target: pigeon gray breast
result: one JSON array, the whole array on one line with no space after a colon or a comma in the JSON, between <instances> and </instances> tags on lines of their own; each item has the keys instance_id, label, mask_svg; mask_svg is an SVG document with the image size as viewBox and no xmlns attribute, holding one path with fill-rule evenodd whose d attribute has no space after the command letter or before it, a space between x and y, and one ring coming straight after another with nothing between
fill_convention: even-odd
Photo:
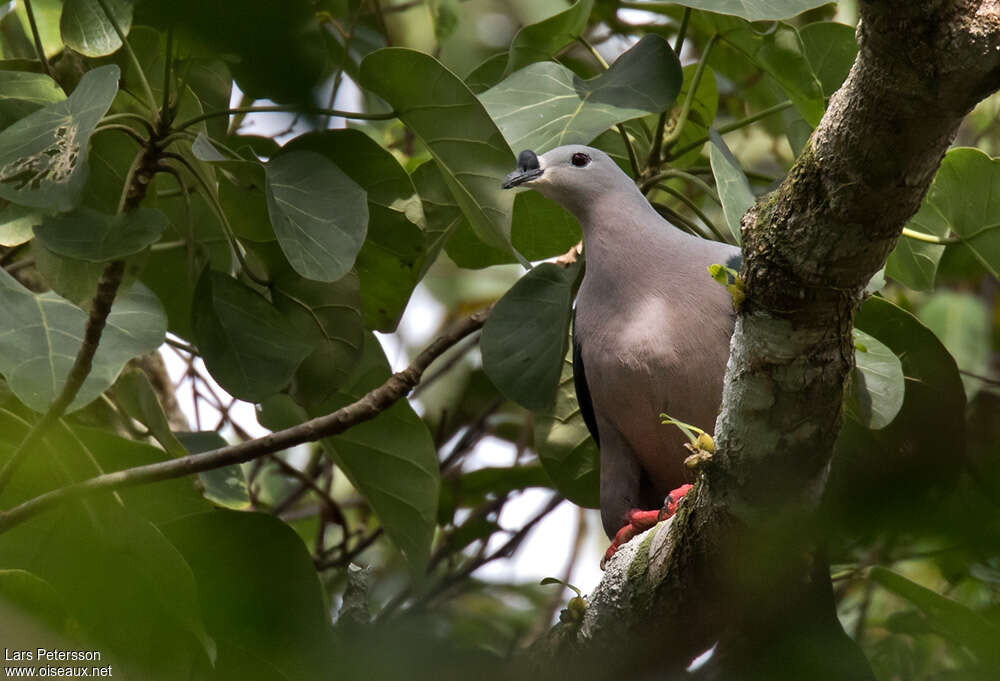
<instances>
[{"instance_id":1,"label":"pigeon gray breast","mask_svg":"<svg viewBox=\"0 0 1000 681\"><path fill-rule=\"evenodd\" d=\"M570 211L581 223L586 263L585 274L576 299L573 337L574 379L581 411L600 451L600 500L603 525L610 538L625 523L630 509L660 509L669 491L693 480L682 462L689 453L682 445L687 440L677 428L661 424L660 413L713 432L721 400L722 385L735 320L731 296L725 288L711 278L707 268L714 263L739 268L740 250L733 246L707 240L682 232L659 215L635 184L606 153L586 146L567 144L538 156L530 150L520 153L517 169L505 178L504 188L522 186L533 189Z\"/></svg>"}]
</instances>

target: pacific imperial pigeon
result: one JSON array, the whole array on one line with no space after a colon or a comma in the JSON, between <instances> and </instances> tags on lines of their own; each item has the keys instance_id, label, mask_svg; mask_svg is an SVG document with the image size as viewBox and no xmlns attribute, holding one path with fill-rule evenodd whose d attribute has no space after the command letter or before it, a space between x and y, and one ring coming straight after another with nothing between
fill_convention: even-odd
<instances>
[{"instance_id":1,"label":"pacific imperial pigeon","mask_svg":"<svg viewBox=\"0 0 1000 681\"><path fill-rule=\"evenodd\" d=\"M604 530L614 540L605 557L605 562L622 543L673 513L692 479L683 462L689 452L682 446L686 439L676 427L661 425L661 413L711 432L716 421L735 316L731 294L711 277L707 268L714 263L739 268L740 251L736 247L695 237L674 227L656 212L633 181L602 151L578 144L554 148L540 156L528 150L519 154L518 169L505 177L504 188L522 186L534 189L574 214L581 224L587 268L576 299L573 341L574 381L581 411L600 452L600 503Z\"/></svg>"}]
</instances>

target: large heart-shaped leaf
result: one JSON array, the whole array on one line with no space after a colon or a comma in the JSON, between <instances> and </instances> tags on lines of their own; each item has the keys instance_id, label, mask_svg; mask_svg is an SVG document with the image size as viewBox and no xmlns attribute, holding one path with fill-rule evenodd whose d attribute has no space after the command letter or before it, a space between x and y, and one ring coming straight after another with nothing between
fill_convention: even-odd
<instances>
[{"instance_id":1,"label":"large heart-shaped leaf","mask_svg":"<svg viewBox=\"0 0 1000 681\"><path fill-rule=\"evenodd\" d=\"M565 46L581 37L586 26L595 0L577 0L572 6L539 22L525 26L515 35L511 43L504 73L505 76L529 64L551 59Z\"/></svg>"},{"instance_id":2,"label":"large heart-shaped leaf","mask_svg":"<svg viewBox=\"0 0 1000 681\"><path fill-rule=\"evenodd\" d=\"M530 409L542 409L550 404L559 382L570 314L574 282L580 267L563 268L553 263L544 263L524 275L497 303L484 327L481 343L484 370L500 391L508 398Z\"/></svg>"},{"instance_id":3,"label":"large heart-shaped leaf","mask_svg":"<svg viewBox=\"0 0 1000 681\"><path fill-rule=\"evenodd\" d=\"M370 137L359 130L341 129L301 135L288 144L286 150L308 150L322 154L339 167L367 192L369 219L366 241L357 256L356 269L361 282L361 292L366 325L386 333L395 329L421 272L424 252L423 210L412 181L392 155Z\"/></svg>"},{"instance_id":4,"label":"large heart-shaped leaf","mask_svg":"<svg viewBox=\"0 0 1000 681\"><path fill-rule=\"evenodd\" d=\"M715 13L734 15L750 21L760 21L790 18L809 10L827 3L822 0L680 0L674 4ZM666 3L658 2L650 2L651 10L656 11L664 8ZM641 8L642 0L633 4L637 8Z\"/></svg>"},{"instance_id":5,"label":"large heart-shaped leaf","mask_svg":"<svg viewBox=\"0 0 1000 681\"><path fill-rule=\"evenodd\" d=\"M853 329L856 365L847 395L846 406L848 414L870 429L878 430L885 427L891 423L903 405L905 392L905 380L900 360L889 348L874 337L858 329Z\"/></svg>"},{"instance_id":6,"label":"large heart-shaped leaf","mask_svg":"<svg viewBox=\"0 0 1000 681\"><path fill-rule=\"evenodd\" d=\"M41 225L35 228L35 235L49 250L62 256L94 262L101 262L118 259L137 253L158 240L168 223L166 216L158 210L140 207L136 210L112 216L86 207L82 207L74 211L44 218Z\"/></svg>"},{"instance_id":7,"label":"large heart-shaped leaf","mask_svg":"<svg viewBox=\"0 0 1000 681\"><path fill-rule=\"evenodd\" d=\"M60 392L81 345L88 314L55 293L34 294L4 271L0 276L0 315L5 321L6 331L0 335L0 369L14 394L28 406L43 412ZM69 409L74 410L92 401L113 383L125 363L131 358L155 350L163 341L166 329L165 316L157 298L141 284L134 284L128 291L120 295L112 307L90 372Z\"/></svg>"},{"instance_id":8,"label":"large heart-shaped leaf","mask_svg":"<svg viewBox=\"0 0 1000 681\"><path fill-rule=\"evenodd\" d=\"M597 446L588 429L578 403L573 377L572 348L570 347L563 358L559 383L554 400L549 407L536 412L535 425L535 442L539 458L554 486L565 496L576 504L590 508L597 508L599 504L599 454Z\"/></svg>"},{"instance_id":9,"label":"large heart-shaped leaf","mask_svg":"<svg viewBox=\"0 0 1000 681\"><path fill-rule=\"evenodd\" d=\"M46 75L37 73L0 70L0 130L33 112L45 105L64 100L66 96L54 80Z\"/></svg>"},{"instance_id":10,"label":"large heart-shaped leaf","mask_svg":"<svg viewBox=\"0 0 1000 681\"><path fill-rule=\"evenodd\" d=\"M442 177L477 236L486 244L498 250L510 250L510 221L514 195L500 187L503 179L514 166L515 160L510 148L480 102L460 79L429 55L402 48L386 48L370 54L361 64L361 83L391 104L400 118L427 147L438 164Z\"/></svg>"},{"instance_id":11,"label":"large heart-shaped leaf","mask_svg":"<svg viewBox=\"0 0 1000 681\"><path fill-rule=\"evenodd\" d=\"M120 48L122 43L113 25L98 0L65 0L59 22L61 36L64 42L78 52L90 57L98 57L110 54ZM121 31L127 34L131 27L133 11L133 0L103 0Z\"/></svg>"},{"instance_id":12,"label":"large heart-shaped leaf","mask_svg":"<svg viewBox=\"0 0 1000 681\"><path fill-rule=\"evenodd\" d=\"M711 130L710 135L711 142L710 151L710 163L714 175L726 222L737 243L741 241L741 221L743 216L754 203L755 198L750 188L749 183L739 163L717 131Z\"/></svg>"},{"instance_id":13,"label":"large heart-shaped leaf","mask_svg":"<svg viewBox=\"0 0 1000 681\"><path fill-rule=\"evenodd\" d=\"M854 27L834 22L813 22L798 30L808 60L813 71L821 83L824 96L830 96L842 85L852 66L858 51Z\"/></svg>"},{"instance_id":14,"label":"large heart-shaped leaf","mask_svg":"<svg viewBox=\"0 0 1000 681\"><path fill-rule=\"evenodd\" d=\"M28 115L0 132L0 196L20 205L66 211L76 206L87 177L87 163L89 138L101 117L106 113L116 95L120 70L116 65L106 65L87 72L69 98L48 105Z\"/></svg>"},{"instance_id":15,"label":"large heart-shaped leaf","mask_svg":"<svg viewBox=\"0 0 1000 681\"><path fill-rule=\"evenodd\" d=\"M313 345L302 341L296 328L263 296L225 274L206 269L202 274L194 294L191 322L195 341L210 373L230 394L248 401L258 401L277 392L287 385L300 362L313 350Z\"/></svg>"},{"instance_id":16,"label":"large heart-shaped leaf","mask_svg":"<svg viewBox=\"0 0 1000 681\"><path fill-rule=\"evenodd\" d=\"M268 210L278 241L290 264L302 277L327 282L339 280L351 269L365 238L368 221L368 209L365 191L324 156L311 151L291 151L272 158L267 165L266 189Z\"/></svg>"},{"instance_id":17,"label":"large heart-shaped leaf","mask_svg":"<svg viewBox=\"0 0 1000 681\"><path fill-rule=\"evenodd\" d=\"M429 431L406 400L401 400L372 420L358 424L340 435L323 440L324 447L355 486L368 500L392 541L405 555L412 574L422 576L426 566L434 532L440 488L440 478L436 451ZM366 334L363 356L359 360L352 379L324 404L310 411L314 415L328 413L360 398L368 391L384 383L392 373L378 342L372 334Z\"/></svg>"},{"instance_id":18,"label":"large heart-shaped leaf","mask_svg":"<svg viewBox=\"0 0 1000 681\"><path fill-rule=\"evenodd\" d=\"M588 143L610 126L645 114L663 111L675 101L683 80L679 61L667 41L657 35L647 35L625 53L606 71L588 80L581 79L564 66L551 62L536 63L522 69L480 95L480 99L512 148L533 150L539 153L564 144Z\"/></svg>"}]
</instances>

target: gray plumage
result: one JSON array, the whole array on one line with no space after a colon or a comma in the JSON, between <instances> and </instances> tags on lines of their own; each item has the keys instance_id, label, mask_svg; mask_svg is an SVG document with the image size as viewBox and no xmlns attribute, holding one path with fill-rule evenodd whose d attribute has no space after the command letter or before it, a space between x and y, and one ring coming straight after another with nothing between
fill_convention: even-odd
<instances>
[{"instance_id":1,"label":"gray plumage","mask_svg":"<svg viewBox=\"0 0 1000 681\"><path fill-rule=\"evenodd\" d=\"M676 427L661 425L661 412L711 432L717 416L734 317L730 294L706 272L709 264L737 265L741 253L736 247L694 237L675 228L655 211L634 183L606 153L579 144L555 148L539 157L524 151L519 158L519 169L508 176L505 187L522 185L534 189L576 215L582 227L586 270L576 301L574 332L574 371L579 403L601 451L601 514L609 538L626 523L625 514L632 508L659 509L669 491L692 480L682 461L689 453L682 445L686 440Z\"/></svg>"}]
</instances>

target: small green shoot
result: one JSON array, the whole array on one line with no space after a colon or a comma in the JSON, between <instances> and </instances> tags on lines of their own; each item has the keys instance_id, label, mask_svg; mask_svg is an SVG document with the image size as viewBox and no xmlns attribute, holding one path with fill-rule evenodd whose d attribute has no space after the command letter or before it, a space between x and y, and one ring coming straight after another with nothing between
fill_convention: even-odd
<instances>
[{"instance_id":1,"label":"small green shoot","mask_svg":"<svg viewBox=\"0 0 1000 681\"><path fill-rule=\"evenodd\" d=\"M707 268L710 275L715 281L724 286L731 296L734 309L738 311L746 297L745 286L744 282L740 277L738 272L732 268L719 264L712 264Z\"/></svg>"}]
</instances>

